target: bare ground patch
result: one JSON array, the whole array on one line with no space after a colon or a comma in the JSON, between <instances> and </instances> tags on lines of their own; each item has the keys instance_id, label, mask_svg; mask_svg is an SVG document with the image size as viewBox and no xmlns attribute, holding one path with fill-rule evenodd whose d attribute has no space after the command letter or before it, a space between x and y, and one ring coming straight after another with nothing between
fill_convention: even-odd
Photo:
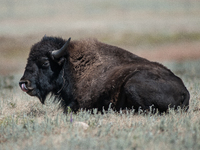
<instances>
[{"instance_id":1,"label":"bare ground patch","mask_svg":"<svg viewBox=\"0 0 200 150\"><path fill-rule=\"evenodd\" d=\"M172 43L163 44L155 46L142 46L141 48L141 45L137 46L133 45L134 46L128 46L123 44L118 46L130 51L135 54L153 61L181 61L186 60L199 59L200 57L200 42L198 41L188 41L184 42ZM26 64L26 59L28 58L28 54L32 45L36 42L40 40L37 36L32 36L23 38L23 37L19 38L13 37L0 37L0 49L1 53L0 58L0 75L6 75L15 73L19 73L23 72L23 70ZM99 39L100 41L104 38L100 37ZM110 44L109 41L106 43Z\"/></svg>"},{"instance_id":2,"label":"bare ground patch","mask_svg":"<svg viewBox=\"0 0 200 150\"><path fill-rule=\"evenodd\" d=\"M130 52L132 52L140 56L148 59L154 61L181 61L188 60L199 59L200 57L200 42L199 41L195 42L184 42L173 44L168 44L163 46L159 46L152 49L151 47L150 50L144 49L146 50L138 50L134 52L134 50Z\"/></svg>"}]
</instances>

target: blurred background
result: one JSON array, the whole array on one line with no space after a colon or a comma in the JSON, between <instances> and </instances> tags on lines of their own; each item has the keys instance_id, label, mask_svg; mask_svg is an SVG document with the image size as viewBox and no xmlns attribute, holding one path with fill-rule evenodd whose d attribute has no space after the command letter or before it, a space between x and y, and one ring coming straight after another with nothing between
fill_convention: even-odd
<instances>
[{"instance_id":1,"label":"blurred background","mask_svg":"<svg viewBox=\"0 0 200 150\"><path fill-rule=\"evenodd\" d=\"M108 0L56 0L33 0L29 1L21 0L0 0L0 76L4 76L12 74L22 74L24 69L30 48L33 44L39 41L44 35L61 37L67 39L71 36L73 40L84 38L97 38L99 41L118 46L126 49L142 57L144 57L153 61L158 61L162 62L167 61L186 61L200 58L200 0Z\"/></svg>"}]
</instances>

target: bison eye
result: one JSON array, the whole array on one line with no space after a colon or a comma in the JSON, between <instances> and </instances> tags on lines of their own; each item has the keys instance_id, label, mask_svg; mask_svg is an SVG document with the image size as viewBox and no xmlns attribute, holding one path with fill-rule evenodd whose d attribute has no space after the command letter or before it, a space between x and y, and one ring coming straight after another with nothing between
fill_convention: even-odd
<instances>
[{"instance_id":1,"label":"bison eye","mask_svg":"<svg viewBox=\"0 0 200 150\"><path fill-rule=\"evenodd\" d=\"M49 66L49 62L47 61L45 61L42 65L42 67L46 68L47 67Z\"/></svg>"},{"instance_id":2,"label":"bison eye","mask_svg":"<svg viewBox=\"0 0 200 150\"><path fill-rule=\"evenodd\" d=\"M50 64L50 63L47 57L43 57L39 59L38 60L38 66L43 68L47 68Z\"/></svg>"}]
</instances>

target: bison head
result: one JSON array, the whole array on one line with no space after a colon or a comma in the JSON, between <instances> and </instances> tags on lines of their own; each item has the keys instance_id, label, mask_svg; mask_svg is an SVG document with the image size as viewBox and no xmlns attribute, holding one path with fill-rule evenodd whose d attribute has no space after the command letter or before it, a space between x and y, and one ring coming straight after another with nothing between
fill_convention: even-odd
<instances>
[{"instance_id":1,"label":"bison head","mask_svg":"<svg viewBox=\"0 0 200 150\"><path fill-rule=\"evenodd\" d=\"M21 79L19 83L19 85L23 91L32 96L34 96L38 97L43 105L47 95L51 92L51 93L55 94L59 91L57 91L58 87L63 87L63 75L65 67L63 67L67 62L66 58L64 56L68 55L67 48L69 44L70 40L70 37L67 42L64 40L60 38L56 38L48 37L45 36L41 41L32 46L27 63L24 74Z\"/></svg>"}]
</instances>

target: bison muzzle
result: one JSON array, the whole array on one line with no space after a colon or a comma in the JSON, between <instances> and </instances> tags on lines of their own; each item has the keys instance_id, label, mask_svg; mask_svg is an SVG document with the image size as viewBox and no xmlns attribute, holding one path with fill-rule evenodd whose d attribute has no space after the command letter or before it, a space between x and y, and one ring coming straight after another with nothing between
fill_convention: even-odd
<instances>
[{"instance_id":1,"label":"bison muzzle","mask_svg":"<svg viewBox=\"0 0 200 150\"><path fill-rule=\"evenodd\" d=\"M21 89L29 95L38 97L43 105L48 94L55 95L55 99L59 102L64 111L65 112L69 106L74 112L81 108L86 109L98 108L98 110L107 109L111 103L112 108L116 110L125 109L133 109L137 110L140 108L144 110L148 110L153 107L161 112L167 111L169 107L177 109L179 107L188 109L190 96L188 91L180 78L175 75L168 69L164 66L160 64L140 57L120 48L102 43L94 39L89 39L77 41L63 40L65 39L54 37L48 37L44 36L41 41L33 45L30 52L24 74L19 83Z\"/></svg>"}]
</instances>

